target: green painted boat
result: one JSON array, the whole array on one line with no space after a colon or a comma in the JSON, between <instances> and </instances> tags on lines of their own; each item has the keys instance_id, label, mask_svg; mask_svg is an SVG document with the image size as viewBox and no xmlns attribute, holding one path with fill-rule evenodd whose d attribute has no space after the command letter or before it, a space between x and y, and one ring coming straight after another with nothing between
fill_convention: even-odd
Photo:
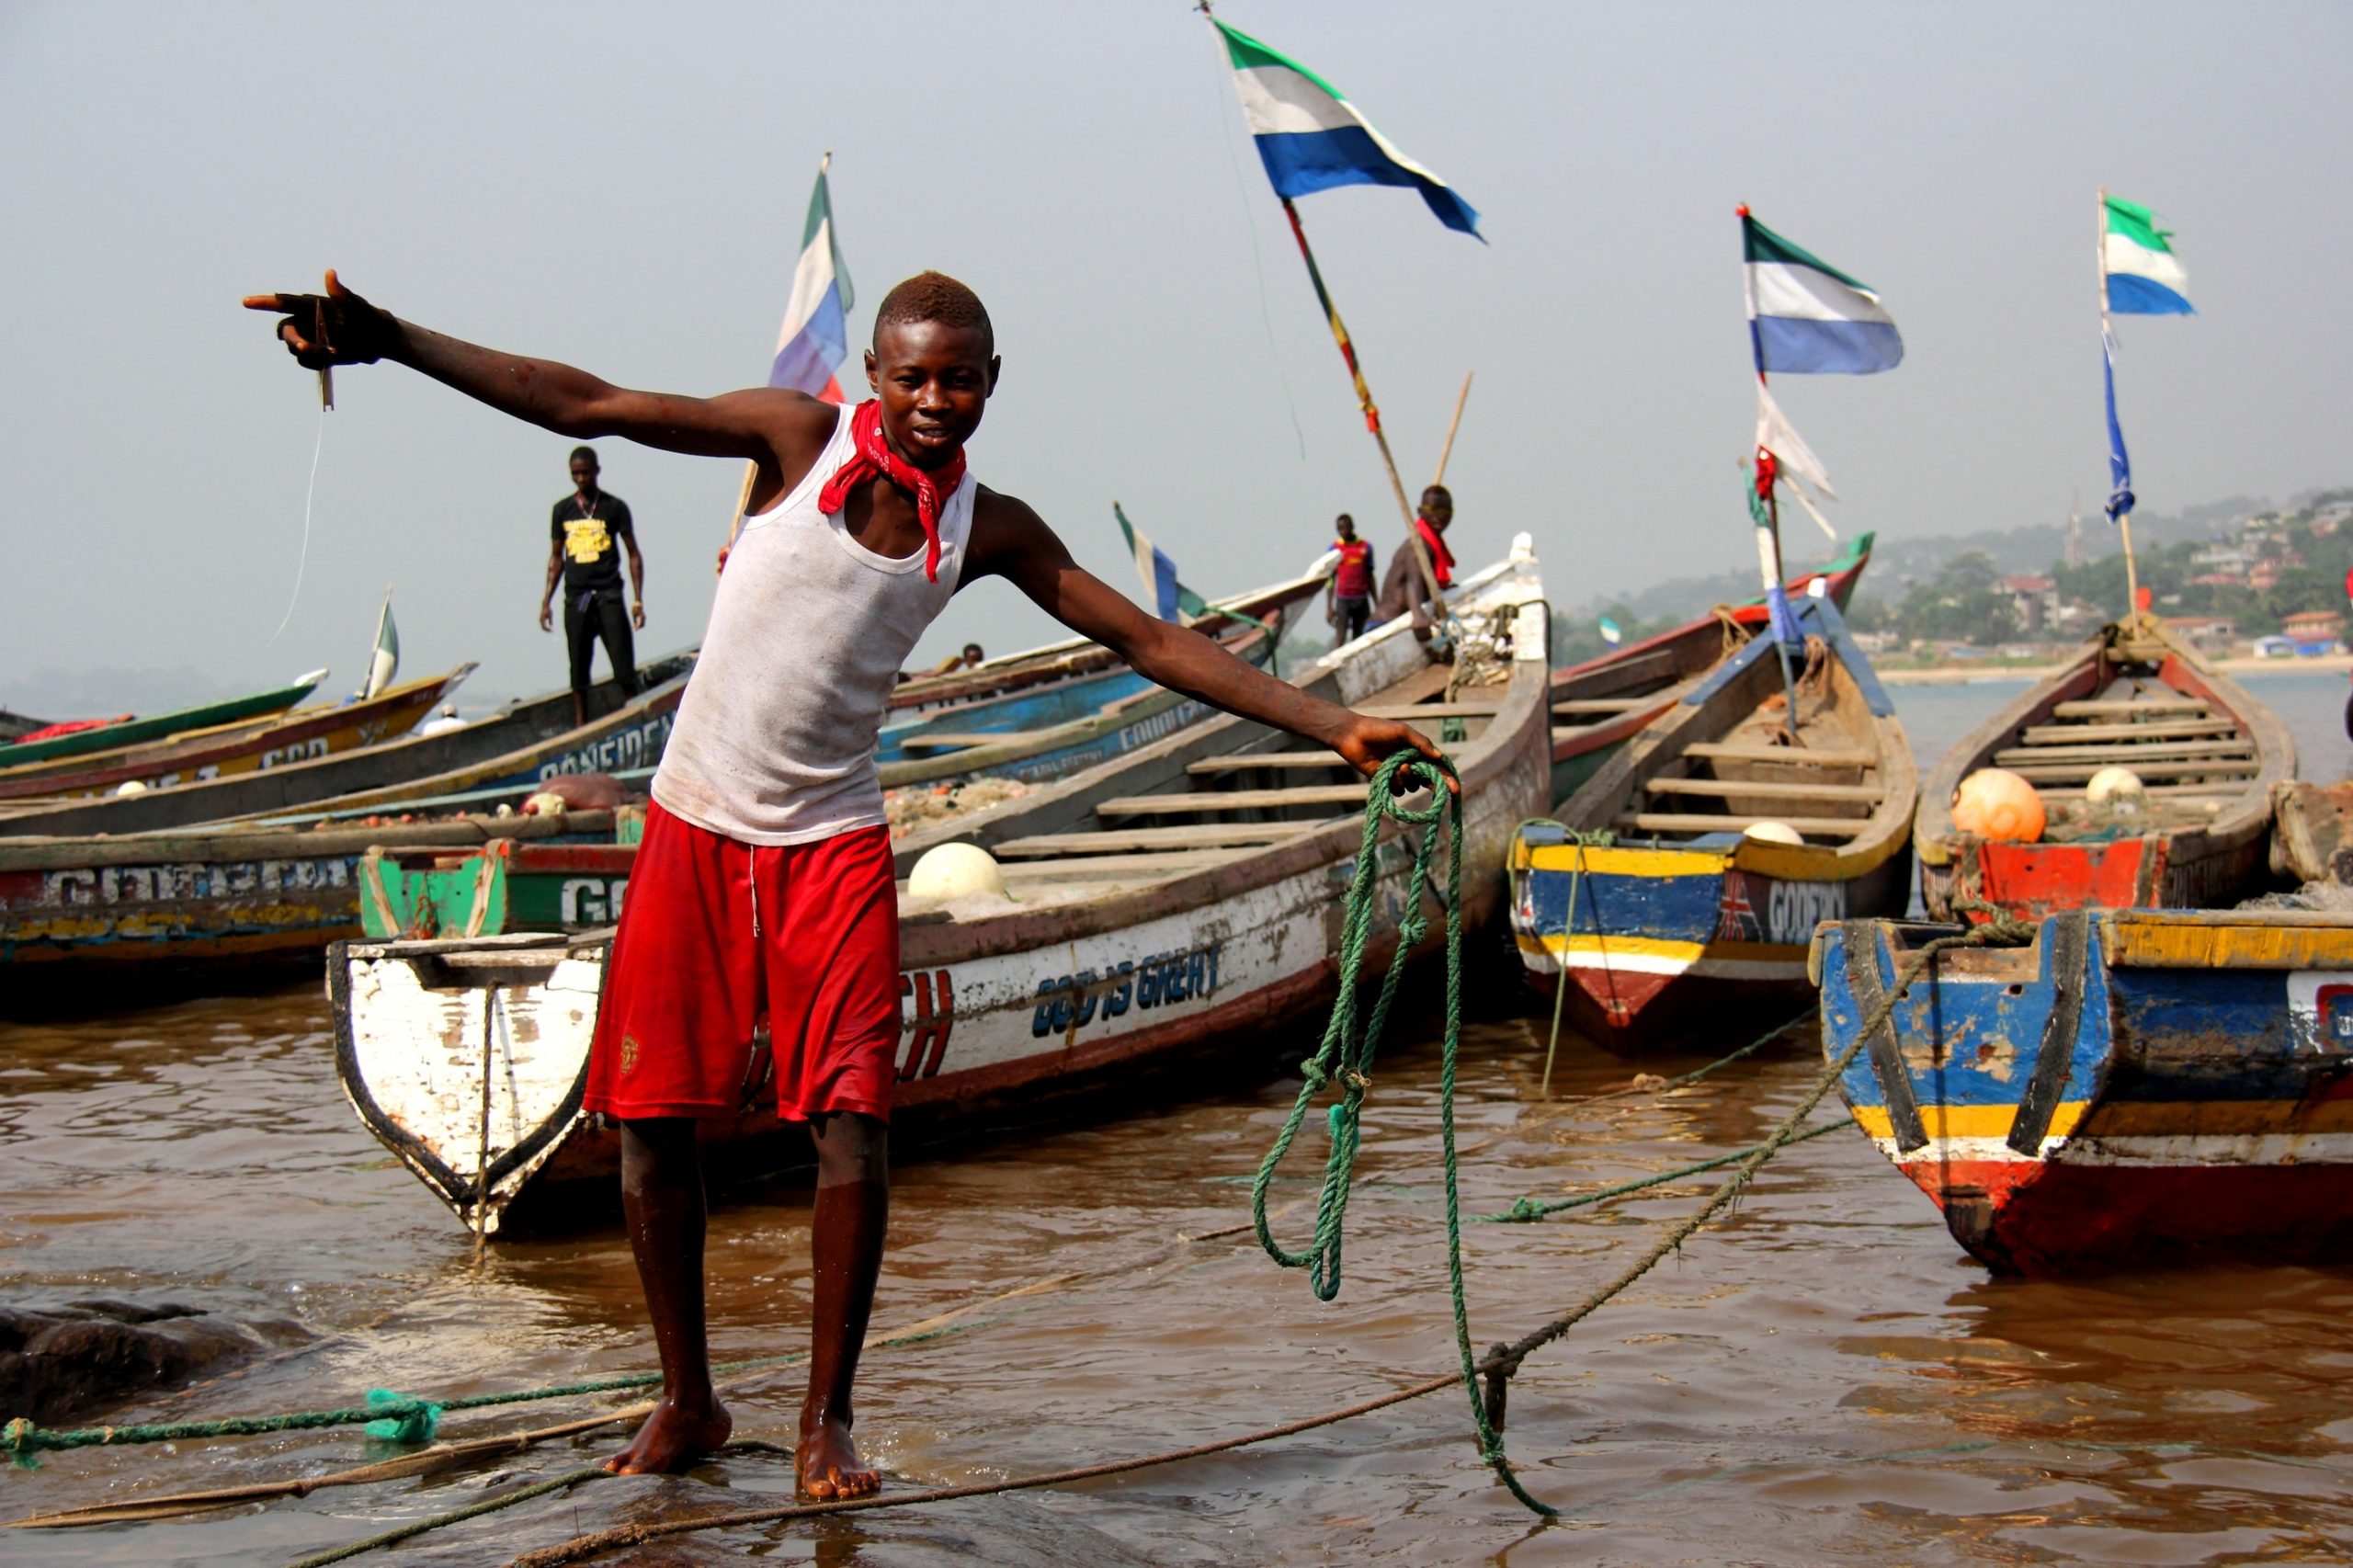
<instances>
[{"instance_id":1,"label":"green painted boat","mask_svg":"<svg viewBox=\"0 0 2353 1568\"><path fill-rule=\"evenodd\" d=\"M0 746L0 767L119 748L165 737L280 712L297 704L325 678L328 672L322 668L303 676L287 687L228 700L188 708L142 719L135 718L37 742L17 742Z\"/></svg>"}]
</instances>

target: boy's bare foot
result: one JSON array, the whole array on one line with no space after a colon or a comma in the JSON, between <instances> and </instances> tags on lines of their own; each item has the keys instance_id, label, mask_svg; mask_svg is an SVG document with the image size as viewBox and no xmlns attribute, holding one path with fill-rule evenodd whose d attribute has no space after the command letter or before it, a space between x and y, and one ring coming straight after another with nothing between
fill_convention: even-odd
<instances>
[{"instance_id":1,"label":"boy's bare foot","mask_svg":"<svg viewBox=\"0 0 2353 1568\"><path fill-rule=\"evenodd\" d=\"M868 1495L880 1490L880 1474L863 1464L847 1424L832 1416L820 1416L813 1422L804 1421L804 1431L796 1451L796 1481L801 1493L817 1500L835 1500Z\"/></svg>"},{"instance_id":2,"label":"boy's bare foot","mask_svg":"<svg viewBox=\"0 0 2353 1568\"><path fill-rule=\"evenodd\" d=\"M604 1470L616 1474L676 1473L686 1470L726 1443L732 1434L733 1419L722 1404L714 1396L706 1407L688 1409L665 1398L646 1419L628 1447L605 1463Z\"/></svg>"}]
</instances>

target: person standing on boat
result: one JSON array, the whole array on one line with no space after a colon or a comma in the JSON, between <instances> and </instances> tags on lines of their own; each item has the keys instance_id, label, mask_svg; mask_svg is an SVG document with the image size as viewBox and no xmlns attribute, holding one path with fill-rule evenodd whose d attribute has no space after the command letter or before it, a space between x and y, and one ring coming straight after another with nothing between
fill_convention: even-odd
<instances>
[{"instance_id":1,"label":"person standing on boat","mask_svg":"<svg viewBox=\"0 0 2353 1568\"><path fill-rule=\"evenodd\" d=\"M1352 516L1343 513L1336 520L1336 538L1331 549L1338 555L1327 596L1327 619L1334 629L1336 642L1345 643L1362 634L1370 622L1376 578L1375 553L1371 544L1358 538Z\"/></svg>"},{"instance_id":2,"label":"person standing on boat","mask_svg":"<svg viewBox=\"0 0 2353 1568\"><path fill-rule=\"evenodd\" d=\"M1454 560L1442 540L1452 520L1453 505L1449 489L1435 483L1423 492L1413 526L1428 555L1435 582L1424 574L1411 537L1393 553L1374 613L1380 625L1411 612L1415 638L1427 642L1438 615L1441 615L1439 593L1452 585Z\"/></svg>"},{"instance_id":3,"label":"person standing on boat","mask_svg":"<svg viewBox=\"0 0 2353 1568\"><path fill-rule=\"evenodd\" d=\"M561 576L564 592L564 627L576 727L585 723L596 643L602 641L614 676L625 698L634 698L640 690L631 629L644 628L643 569L628 504L599 487L599 462L592 447L575 447L568 460L574 491L554 504L551 518L551 546L539 620L542 631L552 631L551 603ZM624 612L620 556L625 547L633 585L633 598Z\"/></svg>"},{"instance_id":4,"label":"person standing on boat","mask_svg":"<svg viewBox=\"0 0 2353 1568\"><path fill-rule=\"evenodd\" d=\"M972 290L936 272L900 283L881 304L864 369L875 397L852 410L766 386L708 399L623 390L573 367L480 347L396 319L344 289L330 272L325 295L254 295L247 307L288 312L276 332L305 368L392 359L506 413L577 438L620 436L663 449L753 462L749 512L721 578L699 662L656 775L646 827L604 982L584 1105L620 1122L624 1210L665 1377L662 1401L608 1470L676 1472L726 1442L733 1426L709 1372L702 1259L706 1221L696 1119L733 1115L742 1102L755 1017L768 1015L778 1115L810 1126L818 1170L813 1213L813 1350L795 1463L799 1484L814 1497L860 1496L880 1485L852 1440L852 1386L882 1256L888 1207L887 1130L901 1030L894 866L873 755L895 675L923 631L966 583L1003 576L1058 619L1162 686L1334 750L1367 777L1400 747L1438 756L1432 743L1404 725L1352 712L1256 670L1198 632L1150 616L1079 566L1034 510L970 477L965 451L999 378L992 325Z\"/></svg>"}]
</instances>

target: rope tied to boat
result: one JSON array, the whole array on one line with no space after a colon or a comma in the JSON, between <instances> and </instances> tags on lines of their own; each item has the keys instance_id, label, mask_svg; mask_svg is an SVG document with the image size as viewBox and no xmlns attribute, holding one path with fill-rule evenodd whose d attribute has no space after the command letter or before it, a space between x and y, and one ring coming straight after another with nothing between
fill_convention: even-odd
<instances>
[{"instance_id":1,"label":"rope tied to boat","mask_svg":"<svg viewBox=\"0 0 2353 1568\"><path fill-rule=\"evenodd\" d=\"M1448 878L1444 901L1446 977L1439 1092L1449 1289L1461 1382L1469 1402L1481 1459L1521 1504L1544 1516L1555 1512L1526 1492L1507 1460L1501 1436L1502 1390L1495 1381L1483 1399L1468 1326L1454 1109L1461 1015L1462 945L1461 888L1462 807L1452 765L1406 749L1385 760L1372 780L1353 881L1343 909L1337 994L1323 1040L1303 1071L1302 1090L1253 1179L1253 1222L1260 1245L1279 1266L1309 1268L1311 1287L1318 1301L1333 1301L1340 1290L1346 1211L1361 1143L1361 1109L1370 1082L1370 1072L1405 967L1430 929L1420 892L1434 885L1430 873L1443 822L1448 840ZM1324 1082L1340 1083L1341 1097L1327 1109L1329 1143L1313 1242L1304 1253L1290 1253L1273 1235L1267 1214L1268 1187ZM1384 819L1420 829L1405 881L1408 902L1395 915L1396 944L1371 1009L1358 1029L1359 985L1380 901L1380 838ZM1431 792L1426 808L1405 804L1394 788L1400 778L1417 780Z\"/></svg>"}]
</instances>

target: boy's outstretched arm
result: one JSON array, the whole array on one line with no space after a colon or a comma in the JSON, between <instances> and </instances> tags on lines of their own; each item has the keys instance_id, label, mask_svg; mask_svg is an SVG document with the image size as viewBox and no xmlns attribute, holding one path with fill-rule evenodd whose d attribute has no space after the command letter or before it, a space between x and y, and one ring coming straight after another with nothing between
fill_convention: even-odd
<instances>
[{"instance_id":1,"label":"boy's outstretched arm","mask_svg":"<svg viewBox=\"0 0 2353 1568\"><path fill-rule=\"evenodd\" d=\"M1438 746L1408 725L1359 714L1259 671L1198 631L1157 619L1075 563L1060 540L1027 505L983 488L976 501L968 576L995 574L1006 577L1065 626L1107 646L1149 679L1222 710L1266 723L1335 751L1368 778L1396 750L1410 747L1435 760L1442 756Z\"/></svg>"},{"instance_id":2,"label":"boy's outstretched arm","mask_svg":"<svg viewBox=\"0 0 2353 1568\"><path fill-rule=\"evenodd\" d=\"M836 409L786 388L755 388L706 398L627 390L567 364L494 350L402 321L344 287L330 270L324 295L273 293L245 297L245 308L281 313L277 334L306 369L391 358L505 413L574 439L619 437L673 452L753 460L762 470L755 488L755 509L808 470L835 427Z\"/></svg>"}]
</instances>

